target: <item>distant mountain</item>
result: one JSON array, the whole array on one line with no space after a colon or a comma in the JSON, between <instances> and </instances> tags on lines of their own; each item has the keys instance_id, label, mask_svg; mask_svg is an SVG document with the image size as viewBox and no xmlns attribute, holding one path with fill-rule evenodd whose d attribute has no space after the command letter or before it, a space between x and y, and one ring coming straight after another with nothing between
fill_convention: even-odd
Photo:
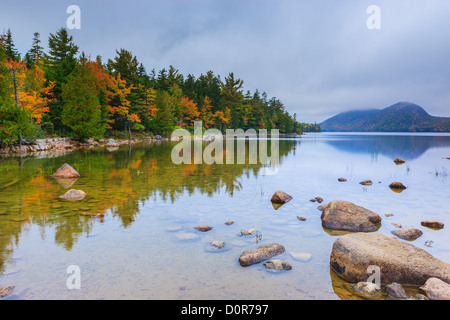
<instances>
[{"instance_id":1,"label":"distant mountain","mask_svg":"<svg viewBox=\"0 0 450 320\"><path fill-rule=\"evenodd\" d=\"M450 118L442 117L435 117L430 115L421 107L415 104L407 102L400 102L381 110L377 109L358 111L353 111L341 113L324 121L320 125L322 131L361 132L450 132Z\"/></svg>"}]
</instances>

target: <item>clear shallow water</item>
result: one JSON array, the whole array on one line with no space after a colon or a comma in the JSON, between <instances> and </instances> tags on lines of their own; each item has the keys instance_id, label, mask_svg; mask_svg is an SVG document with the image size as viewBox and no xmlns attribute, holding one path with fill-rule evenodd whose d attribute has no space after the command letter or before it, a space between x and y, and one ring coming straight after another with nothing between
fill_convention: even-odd
<instances>
[{"instance_id":1,"label":"clear shallow water","mask_svg":"<svg viewBox=\"0 0 450 320\"><path fill-rule=\"evenodd\" d=\"M276 175L262 175L261 165L173 165L169 154L176 143L142 144L110 152L102 148L75 152L52 158L6 158L0 160L0 286L15 285L15 295L9 299L351 299L356 298L348 284L338 279L330 269L329 260L332 244L340 234L322 228L317 204L308 200L320 195L326 202L340 199L350 201L380 214L384 220L378 232L388 233L396 229L389 223L394 222L421 229L424 235L411 243L450 263L450 246L448 230L450 223L450 193L448 171L450 164L450 135L412 134L358 134L322 133L283 139L280 143L281 164ZM277 258L286 260L294 267L290 271L278 273L268 272L261 263L244 269L237 260L243 251L274 242L284 245L287 251ZM64 163L70 163L82 176L70 187L48 176ZM78 265L81 271L81 289L69 290L66 285L69 265ZM293 196L293 200L275 211L269 200L278 188ZM89 197L77 202L64 201L57 198L71 188L84 190ZM421 220L439 220L447 226L442 230L437 231L420 226ZM401 181L409 188L401 193L392 192L387 185L394 181ZM308 262L296 261L290 252L312 254ZM208 243L215 240L225 241L225 250L214 250ZM240 230L258 228L258 236L240 236ZM209 225L215 228L203 234L192 228L198 225ZM193 233L197 238L187 240L178 238L184 232ZM375 183L365 188L358 183L369 178ZM399 167L392 162L398 156L407 162ZM426 240L433 240L432 248L424 246ZM223 224L230 219L236 222L230 226ZM347 178L348 182L337 182L339 177ZM297 215L307 217L304 222L298 220ZM384 213L393 213L394 217L386 218Z\"/></svg>"}]
</instances>

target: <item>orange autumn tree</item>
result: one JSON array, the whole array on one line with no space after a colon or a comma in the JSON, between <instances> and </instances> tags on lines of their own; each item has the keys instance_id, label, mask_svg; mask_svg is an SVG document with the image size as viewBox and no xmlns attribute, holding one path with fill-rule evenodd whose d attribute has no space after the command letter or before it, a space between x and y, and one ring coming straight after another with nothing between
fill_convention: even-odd
<instances>
[{"instance_id":1,"label":"orange autumn tree","mask_svg":"<svg viewBox=\"0 0 450 320\"><path fill-rule=\"evenodd\" d=\"M189 127L193 127L194 123L194 121L198 120L200 116L200 112L199 111L196 103L187 97L185 97L181 99L179 104L180 108L181 118L182 123L185 123Z\"/></svg>"},{"instance_id":2,"label":"orange autumn tree","mask_svg":"<svg viewBox=\"0 0 450 320\"><path fill-rule=\"evenodd\" d=\"M226 107L225 112L221 111L217 111L213 114L213 118L217 119L216 120L216 124L220 125L219 130L222 131L223 129L223 125L226 125L230 123L231 119L231 112L230 108Z\"/></svg>"},{"instance_id":3,"label":"orange autumn tree","mask_svg":"<svg viewBox=\"0 0 450 320\"><path fill-rule=\"evenodd\" d=\"M207 96L205 96L203 101L203 105L201 108L201 117L203 125L207 130L215 124L215 120L213 115L211 111L213 107L211 104L211 99Z\"/></svg>"},{"instance_id":4,"label":"orange autumn tree","mask_svg":"<svg viewBox=\"0 0 450 320\"><path fill-rule=\"evenodd\" d=\"M100 58L95 61L88 60L87 64L87 68L91 71L97 91L97 96L99 100L101 108L101 118L103 123L107 129L110 128L109 122L111 115L110 106L112 98L115 93L116 82L115 80L102 65Z\"/></svg>"},{"instance_id":5,"label":"orange autumn tree","mask_svg":"<svg viewBox=\"0 0 450 320\"><path fill-rule=\"evenodd\" d=\"M39 59L30 70L27 67L25 61L16 61L10 60L6 62L6 67L11 70L14 69L16 78L17 96L19 105L29 111L35 124L40 124L44 113L49 112L49 102L53 101L52 89L53 89L55 83L47 81L44 77L44 73L42 67L42 63ZM15 99L15 94L14 90L11 90L12 99Z\"/></svg>"}]
</instances>

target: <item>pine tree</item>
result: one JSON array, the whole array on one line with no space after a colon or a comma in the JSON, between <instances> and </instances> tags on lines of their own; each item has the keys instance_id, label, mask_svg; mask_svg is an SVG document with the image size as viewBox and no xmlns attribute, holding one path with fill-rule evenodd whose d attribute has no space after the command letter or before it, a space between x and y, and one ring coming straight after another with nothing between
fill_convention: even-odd
<instances>
[{"instance_id":1,"label":"pine tree","mask_svg":"<svg viewBox=\"0 0 450 320\"><path fill-rule=\"evenodd\" d=\"M33 37L31 49L27 52L25 56L26 64L28 68L32 68L38 59L40 59L44 56L43 47L40 46L41 41L39 32L35 32Z\"/></svg>"},{"instance_id":2,"label":"pine tree","mask_svg":"<svg viewBox=\"0 0 450 320\"><path fill-rule=\"evenodd\" d=\"M12 34L10 29L9 28L6 35L5 44L6 54L7 58L11 59L15 61L20 61L21 59L20 54L17 49L16 49L12 38Z\"/></svg>"},{"instance_id":3,"label":"pine tree","mask_svg":"<svg viewBox=\"0 0 450 320\"><path fill-rule=\"evenodd\" d=\"M50 106L49 116L57 131L63 129L61 120L62 106L63 108L62 97L62 92L63 86L67 83L69 75L72 73L77 63L76 55L79 49L73 42L73 37L69 35L65 28L61 28L54 34L50 34L48 42L49 53L45 55L45 75L46 79L55 83L52 91L55 101Z\"/></svg>"}]
</instances>

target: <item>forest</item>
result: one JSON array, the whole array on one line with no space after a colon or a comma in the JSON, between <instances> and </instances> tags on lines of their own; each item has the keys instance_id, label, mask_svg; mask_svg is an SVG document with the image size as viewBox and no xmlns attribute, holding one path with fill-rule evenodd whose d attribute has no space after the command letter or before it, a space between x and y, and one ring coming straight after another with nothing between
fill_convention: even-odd
<instances>
[{"instance_id":1,"label":"forest","mask_svg":"<svg viewBox=\"0 0 450 320\"><path fill-rule=\"evenodd\" d=\"M275 97L269 98L266 92L244 92L244 81L236 77L232 72L223 78L212 71L196 76L191 74L184 76L173 65L156 72L154 68L149 72L130 51L122 48L115 51L115 58L105 61L99 56L93 58L81 51L65 28L61 28L49 36L47 53L44 49L38 32L34 33L29 51L23 57L15 47L11 30L0 36L0 146L51 136L62 136L82 140L89 138L111 137L130 138L137 135L157 135L168 136L176 127L192 130L194 121L201 119L204 129L217 128L223 132L227 129L279 129L281 133L301 133L305 131L321 131L319 126L297 122L296 114L290 115L281 101Z\"/></svg>"}]
</instances>

